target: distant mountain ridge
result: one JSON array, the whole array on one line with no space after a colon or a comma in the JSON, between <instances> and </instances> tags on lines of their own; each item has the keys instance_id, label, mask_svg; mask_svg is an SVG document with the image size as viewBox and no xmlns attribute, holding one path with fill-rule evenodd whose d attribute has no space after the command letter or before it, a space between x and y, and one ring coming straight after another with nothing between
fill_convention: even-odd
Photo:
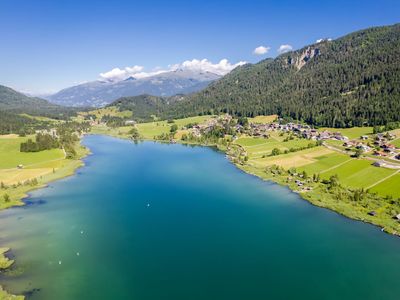
<instances>
[{"instance_id":1,"label":"distant mountain ridge","mask_svg":"<svg viewBox=\"0 0 400 300\"><path fill-rule=\"evenodd\" d=\"M0 111L6 112L10 114L28 114L34 116L44 116L59 119L63 119L67 117L75 114L76 110L71 108L61 106L51 103L48 101L40 98L27 96L8 87L0 85Z\"/></svg>"},{"instance_id":2,"label":"distant mountain ridge","mask_svg":"<svg viewBox=\"0 0 400 300\"><path fill-rule=\"evenodd\" d=\"M26 115L48 117L56 119L66 119L76 114L76 109L65 107L50 103L46 100L34 97L29 97L8 87L0 85L0 134L24 132L31 132L36 125L40 125L40 122L33 118Z\"/></svg>"},{"instance_id":3,"label":"distant mountain ridge","mask_svg":"<svg viewBox=\"0 0 400 300\"><path fill-rule=\"evenodd\" d=\"M177 94L187 94L195 92L205 88L212 82L220 78L219 75L209 72L194 71L182 69L162 73L144 78L138 78L130 77L124 80L118 81L95 81L78 85L64 89L57 93L46 98L53 103L66 106L72 106L76 107L89 106L98 107L106 105L121 97L131 96L135 96L143 94L150 94L156 96L171 96Z\"/></svg>"}]
</instances>

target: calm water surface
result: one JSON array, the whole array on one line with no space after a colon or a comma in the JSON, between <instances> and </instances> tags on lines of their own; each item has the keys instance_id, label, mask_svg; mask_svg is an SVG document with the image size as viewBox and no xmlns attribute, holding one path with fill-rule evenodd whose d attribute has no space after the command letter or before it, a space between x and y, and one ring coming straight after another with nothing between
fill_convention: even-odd
<instances>
[{"instance_id":1,"label":"calm water surface","mask_svg":"<svg viewBox=\"0 0 400 300\"><path fill-rule=\"evenodd\" d=\"M86 136L84 142L94 153L85 159L86 166L78 170L77 175L53 183L47 188L32 192L28 206L6 210L0 213L0 245L11 246L17 259L16 268L25 272L13 278L2 276L0 282L8 289L17 293L38 288L30 299L119 299L160 300L313 299L400 299L400 239L382 233L375 227L346 219L332 212L312 206L284 187L262 181L238 170L225 159L224 155L208 148L145 142L139 144L102 136Z\"/></svg>"}]
</instances>

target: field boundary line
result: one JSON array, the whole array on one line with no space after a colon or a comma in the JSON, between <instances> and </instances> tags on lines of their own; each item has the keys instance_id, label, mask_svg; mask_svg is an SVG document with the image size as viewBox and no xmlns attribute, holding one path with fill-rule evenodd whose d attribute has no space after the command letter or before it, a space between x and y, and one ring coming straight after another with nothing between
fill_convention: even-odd
<instances>
[{"instance_id":1,"label":"field boundary line","mask_svg":"<svg viewBox=\"0 0 400 300\"><path fill-rule=\"evenodd\" d=\"M377 185L386 180L399 173L400 171L400 170L397 170L397 171L386 177L367 187L366 189L369 189Z\"/></svg>"},{"instance_id":2,"label":"field boundary line","mask_svg":"<svg viewBox=\"0 0 400 300\"><path fill-rule=\"evenodd\" d=\"M328 172L337 168L353 160L353 158L349 158L349 159L339 164L329 168L320 172L320 174L327 172Z\"/></svg>"}]
</instances>

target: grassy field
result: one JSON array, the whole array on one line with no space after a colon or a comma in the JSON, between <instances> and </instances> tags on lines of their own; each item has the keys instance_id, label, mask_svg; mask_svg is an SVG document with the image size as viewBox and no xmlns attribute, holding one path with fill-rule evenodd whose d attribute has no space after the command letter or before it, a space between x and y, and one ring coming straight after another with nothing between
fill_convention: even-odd
<instances>
[{"instance_id":1,"label":"grassy field","mask_svg":"<svg viewBox=\"0 0 400 300\"><path fill-rule=\"evenodd\" d=\"M261 115L253 118L248 118L249 122L252 123L257 123L262 124L271 123L277 120L278 116L279 115L272 115L264 116L266 115Z\"/></svg>"},{"instance_id":2,"label":"grassy field","mask_svg":"<svg viewBox=\"0 0 400 300\"><path fill-rule=\"evenodd\" d=\"M265 166L278 165L286 169L293 168L298 168L307 165L311 164L317 161L317 158L333 153L333 151L323 147L319 146L320 147L316 147L286 154L282 154L277 156L270 156L263 158L249 159L250 162L258 166Z\"/></svg>"},{"instance_id":3,"label":"grassy field","mask_svg":"<svg viewBox=\"0 0 400 300\"><path fill-rule=\"evenodd\" d=\"M273 132L272 131L271 137L267 139L263 138L251 137L242 137L236 140L235 143L245 147L246 150L250 158L255 159L270 155L273 149L276 148L282 151L288 150L292 148L295 149L303 147L307 147L311 143L316 143L305 139L296 139L285 141L284 140L287 135L281 136Z\"/></svg>"},{"instance_id":4,"label":"grassy field","mask_svg":"<svg viewBox=\"0 0 400 300\"><path fill-rule=\"evenodd\" d=\"M182 129L182 127L186 126L191 123L199 123L197 124L203 123L213 117L211 116L195 116L197 117L192 117L181 119L174 120L174 123L169 123L166 121L158 121L146 123L140 123L136 125L141 136L146 139L154 139L154 137L165 133L169 133L172 125L175 124L178 126L178 129Z\"/></svg>"},{"instance_id":5,"label":"grassy field","mask_svg":"<svg viewBox=\"0 0 400 300\"><path fill-rule=\"evenodd\" d=\"M101 120L102 117L106 115L124 118L131 118L132 116L132 112L130 111L120 111L115 107L104 107L106 108L101 108L93 110L86 112L80 112L76 118L74 119L77 121L83 121L85 116L90 115L95 115L97 120Z\"/></svg>"},{"instance_id":6,"label":"grassy field","mask_svg":"<svg viewBox=\"0 0 400 300\"><path fill-rule=\"evenodd\" d=\"M347 136L350 139L355 139L359 138L363 135L368 135L373 133L373 127L363 127L343 128L334 128L322 127L324 128L319 128L318 131L322 131L327 130L331 132L338 132L342 133L343 136Z\"/></svg>"},{"instance_id":7,"label":"grassy field","mask_svg":"<svg viewBox=\"0 0 400 300\"><path fill-rule=\"evenodd\" d=\"M386 196L392 196L396 198L400 198L400 173L396 173L395 175L387 179L371 188L371 191Z\"/></svg>"},{"instance_id":8,"label":"grassy field","mask_svg":"<svg viewBox=\"0 0 400 300\"><path fill-rule=\"evenodd\" d=\"M14 168L20 164L24 165L25 167L32 166L45 162L62 159L64 158L64 152L60 149L55 149L38 152L25 153L19 151L20 144L30 138L34 140L34 136L24 137L12 136L8 135L0 138L0 169L10 168Z\"/></svg>"},{"instance_id":9,"label":"grassy field","mask_svg":"<svg viewBox=\"0 0 400 300\"><path fill-rule=\"evenodd\" d=\"M350 158L346 155L339 153L334 152L336 153L329 153L325 155L314 157L315 162L306 165L297 169L300 171L305 171L309 174L316 174L326 172L326 171L334 168L339 165L344 164L352 160L351 158Z\"/></svg>"},{"instance_id":10,"label":"grassy field","mask_svg":"<svg viewBox=\"0 0 400 300\"><path fill-rule=\"evenodd\" d=\"M8 187L6 188L0 188L0 209L6 208L15 205L22 205L21 199L31 190L44 185L50 181L67 176L72 175L75 169L83 164L79 158L85 156L88 150L79 145L75 147L78 154L78 159L65 159L65 155L63 149L55 149L32 153L23 153L19 152L19 145L29 137L19 137L15 135L8 135L6 136L0 136L0 181ZM33 179L37 179L37 185L31 185L26 182ZM11 198L7 202L4 197L5 193ZM20 164L24 165L22 169L16 167Z\"/></svg>"},{"instance_id":11,"label":"grassy field","mask_svg":"<svg viewBox=\"0 0 400 300\"><path fill-rule=\"evenodd\" d=\"M373 161L365 159L358 159L352 158L348 155L328 149L322 146L275 156L269 156L273 148L277 148L283 151L292 147L306 147L310 142L309 140L301 139L284 142L284 136L273 133L270 139L249 137L241 137L234 142L240 145L246 150L249 159L248 163L258 168L264 168L267 166L278 165L286 169L295 168L300 172L305 171L308 175L319 174L322 179L328 179L333 175L338 175L340 183L344 186L351 188L362 188L366 189L370 188L374 191L383 196L390 195L397 197L400 193L399 183L397 175L390 178L397 170L383 168L379 168L372 165ZM353 128L351 129L343 129L345 133L353 137L366 134L371 128ZM341 145L344 142L338 141L327 141L331 144L337 146Z\"/></svg>"}]
</instances>

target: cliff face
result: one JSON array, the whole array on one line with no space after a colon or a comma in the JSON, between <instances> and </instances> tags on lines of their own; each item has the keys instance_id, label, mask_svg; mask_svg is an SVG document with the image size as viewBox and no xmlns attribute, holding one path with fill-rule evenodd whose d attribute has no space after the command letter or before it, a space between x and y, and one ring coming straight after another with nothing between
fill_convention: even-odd
<instances>
[{"instance_id":1,"label":"cliff face","mask_svg":"<svg viewBox=\"0 0 400 300\"><path fill-rule=\"evenodd\" d=\"M298 69L299 70L309 61L320 54L320 48L319 48L315 46L310 46L303 51L299 54L293 57L289 56L287 61L288 65L292 65Z\"/></svg>"}]
</instances>

